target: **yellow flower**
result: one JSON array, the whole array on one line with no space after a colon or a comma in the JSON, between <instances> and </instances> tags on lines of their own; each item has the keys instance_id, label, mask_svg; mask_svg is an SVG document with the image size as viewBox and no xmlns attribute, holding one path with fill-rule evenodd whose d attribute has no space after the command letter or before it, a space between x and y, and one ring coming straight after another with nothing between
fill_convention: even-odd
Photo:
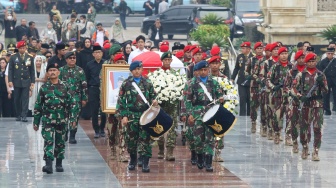
<instances>
[{"instance_id":1,"label":"yellow flower","mask_svg":"<svg viewBox=\"0 0 336 188\"><path fill-rule=\"evenodd\" d=\"M237 91L235 90L232 92L235 96L237 93Z\"/></svg>"},{"instance_id":2,"label":"yellow flower","mask_svg":"<svg viewBox=\"0 0 336 188\"><path fill-rule=\"evenodd\" d=\"M224 108L228 109L229 105L230 104L226 103L224 104Z\"/></svg>"}]
</instances>

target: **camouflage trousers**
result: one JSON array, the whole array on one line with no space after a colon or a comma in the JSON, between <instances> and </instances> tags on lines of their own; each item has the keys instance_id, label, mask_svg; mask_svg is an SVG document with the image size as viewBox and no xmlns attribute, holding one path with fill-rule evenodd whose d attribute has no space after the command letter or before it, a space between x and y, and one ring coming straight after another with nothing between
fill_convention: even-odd
<instances>
[{"instance_id":1,"label":"camouflage trousers","mask_svg":"<svg viewBox=\"0 0 336 188\"><path fill-rule=\"evenodd\" d=\"M224 147L224 137L218 138L220 137L215 137L215 149L223 149Z\"/></svg>"},{"instance_id":2,"label":"camouflage trousers","mask_svg":"<svg viewBox=\"0 0 336 188\"><path fill-rule=\"evenodd\" d=\"M201 121L203 120L195 120L194 131L193 130L194 135L196 152L198 154L206 153L204 154L214 155L214 132L206 125Z\"/></svg>"},{"instance_id":3,"label":"camouflage trousers","mask_svg":"<svg viewBox=\"0 0 336 188\"><path fill-rule=\"evenodd\" d=\"M273 125L272 123L274 132L279 132L283 127L283 118L287 109L288 104L283 104L283 102L282 98L276 97L274 97L273 100L274 105L273 110ZM287 116L287 113L286 114Z\"/></svg>"},{"instance_id":4,"label":"camouflage trousers","mask_svg":"<svg viewBox=\"0 0 336 188\"><path fill-rule=\"evenodd\" d=\"M79 95L75 95L73 96L76 102L76 104L75 109L76 107L75 116L76 122L75 126L73 126L69 124L68 123L67 131L69 127L70 131L74 131L77 132L78 124L79 117L81 112L82 105L81 103L81 99Z\"/></svg>"},{"instance_id":5,"label":"camouflage trousers","mask_svg":"<svg viewBox=\"0 0 336 188\"><path fill-rule=\"evenodd\" d=\"M44 139L44 155L43 160L49 159L54 160L54 158L60 159L64 159L65 147L65 139L66 125L64 124L58 125L52 124L42 125L42 131L41 131L43 139ZM55 149L54 147L55 144Z\"/></svg>"},{"instance_id":6,"label":"camouflage trousers","mask_svg":"<svg viewBox=\"0 0 336 188\"><path fill-rule=\"evenodd\" d=\"M124 152L126 149L125 138L126 130L126 126L122 126L119 120L113 114L109 114L107 120L106 126L108 135L109 145L111 149L116 146L119 145L119 148L123 150Z\"/></svg>"},{"instance_id":7,"label":"camouflage trousers","mask_svg":"<svg viewBox=\"0 0 336 188\"><path fill-rule=\"evenodd\" d=\"M195 150L195 142L193 130L194 130L194 125L191 125L186 122L186 130L185 134L189 147L190 151ZM187 118L188 120L188 117Z\"/></svg>"},{"instance_id":8,"label":"camouflage trousers","mask_svg":"<svg viewBox=\"0 0 336 188\"><path fill-rule=\"evenodd\" d=\"M141 112L132 112L132 116L128 117L129 121L133 120L126 125L126 133L125 138L127 145L127 149L128 153L133 154L137 152L141 155L144 155L150 157L152 156L152 147L150 143L151 139L149 133L142 129L142 128L139 123L139 120L142 114Z\"/></svg>"},{"instance_id":9,"label":"camouflage trousers","mask_svg":"<svg viewBox=\"0 0 336 188\"><path fill-rule=\"evenodd\" d=\"M265 92L265 96L266 110L266 120L267 126L271 131L273 128L273 121L274 116L273 112L274 106L272 103L271 98L270 100L271 96L271 93L269 92Z\"/></svg>"},{"instance_id":10,"label":"camouflage trousers","mask_svg":"<svg viewBox=\"0 0 336 188\"><path fill-rule=\"evenodd\" d=\"M301 114L299 110L299 106L295 104L292 104L288 105L288 106L286 118L286 134L291 134L292 136L292 140L296 140L298 138L299 134L299 132L298 132L301 121Z\"/></svg>"},{"instance_id":11,"label":"camouflage trousers","mask_svg":"<svg viewBox=\"0 0 336 188\"><path fill-rule=\"evenodd\" d=\"M321 128L323 124L323 107L319 107L309 108L305 106L304 106L302 110L302 122L300 128L300 141L302 145L304 145L308 144L311 138L311 130L310 126L311 122L313 125L314 137L314 141L313 146L317 148L320 148L321 144L321 139L322 135L321 132Z\"/></svg>"},{"instance_id":12,"label":"camouflage trousers","mask_svg":"<svg viewBox=\"0 0 336 188\"><path fill-rule=\"evenodd\" d=\"M260 118L261 126L264 128L266 128L268 124L268 119L266 98L266 93L265 91L260 94Z\"/></svg>"},{"instance_id":13,"label":"camouflage trousers","mask_svg":"<svg viewBox=\"0 0 336 188\"><path fill-rule=\"evenodd\" d=\"M250 115L251 121L256 121L257 117L257 111L260 105L260 101L259 88L257 87L251 87L250 90Z\"/></svg>"},{"instance_id":14,"label":"camouflage trousers","mask_svg":"<svg viewBox=\"0 0 336 188\"><path fill-rule=\"evenodd\" d=\"M165 104L167 105L162 105L163 110L173 118L173 124L169 131L165 134L167 134L166 143L166 147L170 147L175 148L176 144L177 132L176 130L177 126L177 105L175 104ZM165 137L162 135L157 142L158 142L158 145L163 146L164 146L165 142Z\"/></svg>"}]
</instances>

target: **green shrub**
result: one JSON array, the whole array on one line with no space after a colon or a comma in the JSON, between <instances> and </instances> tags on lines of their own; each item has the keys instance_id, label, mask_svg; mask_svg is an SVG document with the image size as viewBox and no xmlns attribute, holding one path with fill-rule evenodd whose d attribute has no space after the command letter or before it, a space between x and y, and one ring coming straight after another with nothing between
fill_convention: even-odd
<instances>
[{"instance_id":1,"label":"green shrub","mask_svg":"<svg viewBox=\"0 0 336 188\"><path fill-rule=\"evenodd\" d=\"M336 25L331 25L333 26L330 26L323 30L316 36L318 36L325 39L325 40L332 41L336 41Z\"/></svg>"},{"instance_id":2,"label":"green shrub","mask_svg":"<svg viewBox=\"0 0 336 188\"><path fill-rule=\"evenodd\" d=\"M228 36L230 36L230 31L228 26L223 24L224 25L202 25L198 26L198 28L194 30L190 33L191 38L196 41L198 41L202 39L205 36L209 34L218 36L222 38L226 41Z\"/></svg>"},{"instance_id":3,"label":"green shrub","mask_svg":"<svg viewBox=\"0 0 336 188\"><path fill-rule=\"evenodd\" d=\"M199 40L198 41L199 45L209 50L211 49L214 43L215 43L220 47L228 47L229 45L227 41L223 38L221 36L209 34L207 34L204 36Z\"/></svg>"},{"instance_id":4,"label":"green shrub","mask_svg":"<svg viewBox=\"0 0 336 188\"><path fill-rule=\"evenodd\" d=\"M200 20L203 26L204 25L218 25L223 24L223 23L225 19L222 18L217 16L217 15L213 13L211 13L207 14L204 18L200 18L202 19Z\"/></svg>"},{"instance_id":5,"label":"green shrub","mask_svg":"<svg viewBox=\"0 0 336 188\"><path fill-rule=\"evenodd\" d=\"M215 5L217 5L226 7L230 8L230 2L232 1L228 0L211 0L210 3L210 4Z\"/></svg>"}]
</instances>

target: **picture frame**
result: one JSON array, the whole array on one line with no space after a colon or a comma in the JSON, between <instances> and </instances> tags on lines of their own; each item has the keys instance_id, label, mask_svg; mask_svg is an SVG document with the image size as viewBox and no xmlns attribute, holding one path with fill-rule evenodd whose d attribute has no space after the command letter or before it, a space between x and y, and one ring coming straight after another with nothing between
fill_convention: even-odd
<instances>
[{"instance_id":1,"label":"picture frame","mask_svg":"<svg viewBox=\"0 0 336 188\"><path fill-rule=\"evenodd\" d=\"M102 67L102 78L101 76L102 81L101 92L102 92L101 103L102 112L109 114L115 114L116 112L116 106L118 98L119 92L119 88L124 80L128 78L131 74L129 70L129 65L111 64L103 64Z\"/></svg>"}]
</instances>

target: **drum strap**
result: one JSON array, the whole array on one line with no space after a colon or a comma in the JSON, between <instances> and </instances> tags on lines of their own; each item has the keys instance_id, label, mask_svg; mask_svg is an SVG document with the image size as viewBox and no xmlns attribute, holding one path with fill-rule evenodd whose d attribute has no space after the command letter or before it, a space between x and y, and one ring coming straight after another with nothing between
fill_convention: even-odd
<instances>
[{"instance_id":1,"label":"drum strap","mask_svg":"<svg viewBox=\"0 0 336 188\"><path fill-rule=\"evenodd\" d=\"M135 82L132 82L132 85L136 90L144 102L150 106L150 105L146 99L144 95L138 86Z\"/></svg>"},{"instance_id":2,"label":"drum strap","mask_svg":"<svg viewBox=\"0 0 336 188\"><path fill-rule=\"evenodd\" d=\"M199 84L202 88L204 91L204 92L210 101L211 103L213 100L213 99L209 92L208 91L205 85L201 82Z\"/></svg>"}]
</instances>

